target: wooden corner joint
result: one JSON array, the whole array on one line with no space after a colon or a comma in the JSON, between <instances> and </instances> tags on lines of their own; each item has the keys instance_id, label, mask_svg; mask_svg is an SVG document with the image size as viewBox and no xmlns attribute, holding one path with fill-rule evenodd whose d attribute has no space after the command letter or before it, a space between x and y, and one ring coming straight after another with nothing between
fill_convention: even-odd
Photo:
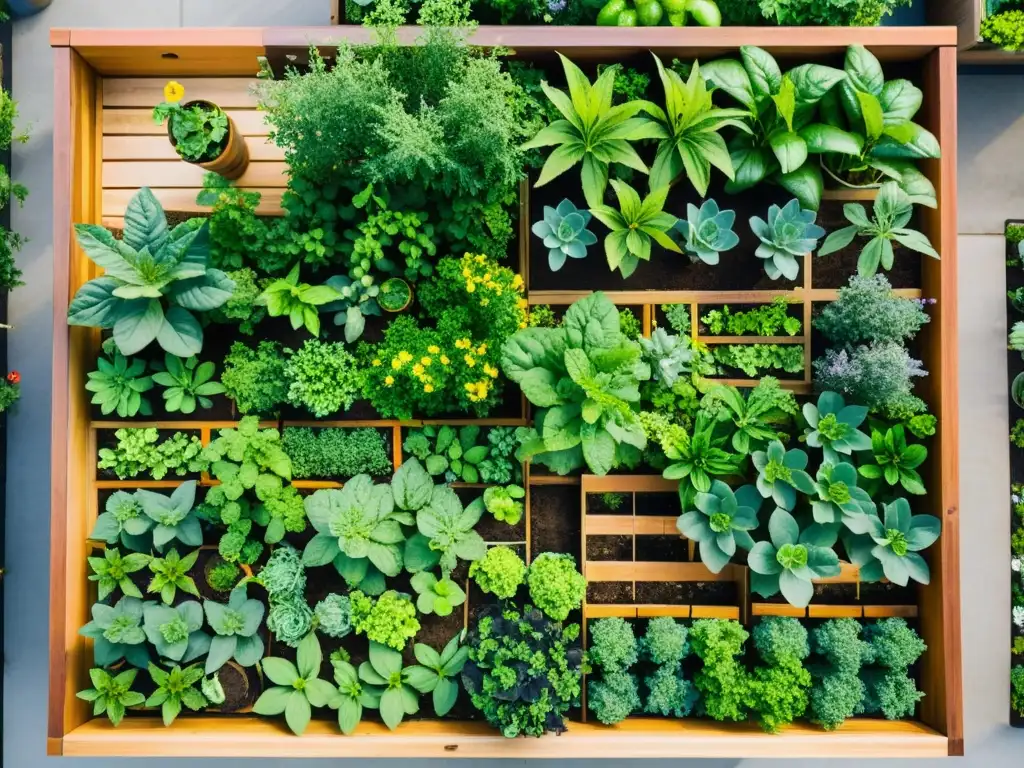
<instances>
[{"instance_id":1,"label":"wooden corner joint","mask_svg":"<svg viewBox=\"0 0 1024 768\"><path fill-rule=\"evenodd\" d=\"M51 28L50 33L50 46L55 48L58 47L70 47L70 29L62 28Z\"/></svg>"}]
</instances>

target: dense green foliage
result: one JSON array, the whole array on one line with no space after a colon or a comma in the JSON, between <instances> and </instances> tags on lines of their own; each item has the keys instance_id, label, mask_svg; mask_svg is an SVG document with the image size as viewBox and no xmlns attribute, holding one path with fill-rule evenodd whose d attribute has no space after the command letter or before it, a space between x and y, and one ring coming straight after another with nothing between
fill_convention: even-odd
<instances>
[{"instance_id":1,"label":"dense green foliage","mask_svg":"<svg viewBox=\"0 0 1024 768\"><path fill-rule=\"evenodd\" d=\"M292 461L292 473L295 478L349 478L361 473L379 477L391 474L392 464L383 435L374 428L356 428L352 429L332 428L316 429L305 427L286 427L282 432L282 448Z\"/></svg>"}]
</instances>

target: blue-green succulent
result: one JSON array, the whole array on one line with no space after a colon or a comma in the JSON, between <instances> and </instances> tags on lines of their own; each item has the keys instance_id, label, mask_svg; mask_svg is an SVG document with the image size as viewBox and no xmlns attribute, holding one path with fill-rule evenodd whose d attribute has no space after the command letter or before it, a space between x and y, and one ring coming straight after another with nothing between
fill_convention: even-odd
<instances>
[{"instance_id":1,"label":"blue-green succulent","mask_svg":"<svg viewBox=\"0 0 1024 768\"><path fill-rule=\"evenodd\" d=\"M592 217L588 210L579 210L569 199L563 199L556 208L544 206L544 219L533 224L531 230L533 234L543 239L544 245L548 250L548 258L549 268L553 271L560 270L568 258L581 259L586 257L588 246L596 244L598 238L586 228Z\"/></svg>"},{"instance_id":2,"label":"blue-green succulent","mask_svg":"<svg viewBox=\"0 0 1024 768\"><path fill-rule=\"evenodd\" d=\"M825 230L815 224L816 215L814 211L802 209L800 202L794 198L781 208L775 204L769 207L767 222L756 216L750 218L750 227L761 242L754 255L765 260L764 269L769 278L775 280L782 276L790 280L796 279L799 272L799 258L814 251L820 238L825 235Z\"/></svg>"},{"instance_id":3,"label":"blue-green succulent","mask_svg":"<svg viewBox=\"0 0 1024 768\"><path fill-rule=\"evenodd\" d=\"M673 228L683 236L682 247L694 262L701 261L710 265L718 265L721 252L734 248L739 242L739 236L732 230L735 220L735 210L720 210L715 200L709 199L704 201L699 209L691 203L687 204L687 219L680 219Z\"/></svg>"}]
</instances>

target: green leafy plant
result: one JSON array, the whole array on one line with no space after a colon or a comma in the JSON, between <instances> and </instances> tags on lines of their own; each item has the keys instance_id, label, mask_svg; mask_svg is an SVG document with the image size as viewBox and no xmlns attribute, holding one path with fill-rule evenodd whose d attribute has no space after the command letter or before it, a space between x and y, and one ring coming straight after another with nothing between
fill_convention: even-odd
<instances>
[{"instance_id":1,"label":"green leafy plant","mask_svg":"<svg viewBox=\"0 0 1024 768\"><path fill-rule=\"evenodd\" d=\"M401 651L407 643L420 630L420 624L416 617L416 609L409 597L394 590L387 590L376 600L357 590L350 594L352 627L357 634L365 634L369 640Z\"/></svg>"},{"instance_id":2,"label":"green leafy plant","mask_svg":"<svg viewBox=\"0 0 1024 768\"><path fill-rule=\"evenodd\" d=\"M689 304L667 304L660 307L661 311L665 314L666 320L671 328L678 334L685 336L689 335L691 331L691 309Z\"/></svg>"},{"instance_id":3,"label":"green leafy plant","mask_svg":"<svg viewBox=\"0 0 1024 768\"><path fill-rule=\"evenodd\" d=\"M152 521L152 534L154 547L161 550L168 544L176 540L185 546L198 547L202 545L203 539L200 522L194 511L196 488L196 481L186 481L179 486L168 496L145 489L140 489L135 492L135 497L141 505L143 514Z\"/></svg>"},{"instance_id":4,"label":"green leafy plant","mask_svg":"<svg viewBox=\"0 0 1024 768\"><path fill-rule=\"evenodd\" d=\"M238 583L242 575L242 571L236 563L227 561L218 557L213 564L206 567L205 576L207 585L216 592L228 593L232 591Z\"/></svg>"},{"instance_id":5,"label":"green leafy plant","mask_svg":"<svg viewBox=\"0 0 1024 768\"><path fill-rule=\"evenodd\" d=\"M92 668L89 673L93 687L76 693L77 698L93 703L93 716L105 714L114 726L119 725L128 707L141 705L146 699L145 695L131 689L138 671L134 668L120 672L115 676L100 668Z\"/></svg>"},{"instance_id":6,"label":"green leafy plant","mask_svg":"<svg viewBox=\"0 0 1024 768\"><path fill-rule=\"evenodd\" d=\"M812 651L825 660L824 664L816 665L810 699L811 719L827 730L833 730L861 710L861 703L865 693L865 687L859 676L863 664L871 660L873 652L869 644L862 639L860 622L847 618L828 620L811 631Z\"/></svg>"},{"instance_id":7,"label":"green leafy plant","mask_svg":"<svg viewBox=\"0 0 1024 768\"><path fill-rule=\"evenodd\" d=\"M474 707L480 711L489 724L508 738L524 735L540 736L549 730L559 734L566 729L565 719L570 707L577 703L581 692L582 650L578 647L579 626L574 624L566 627L545 618L539 611L527 605L521 612L494 605L486 608L470 631L466 642L468 658L462 671L462 682Z\"/></svg>"},{"instance_id":8,"label":"green leafy plant","mask_svg":"<svg viewBox=\"0 0 1024 768\"><path fill-rule=\"evenodd\" d=\"M266 687L252 709L257 714L267 716L284 714L287 725L294 734L301 735L309 724L313 708L322 708L335 701L337 691L329 682L319 679L322 657L321 647L315 633L310 633L298 644L296 663L277 657L265 657L261 663L262 671L272 686Z\"/></svg>"},{"instance_id":9,"label":"green leafy plant","mask_svg":"<svg viewBox=\"0 0 1024 768\"><path fill-rule=\"evenodd\" d=\"M796 411L796 401L793 394L783 389L774 377L763 377L753 389L746 390L746 397L734 386L718 385L708 390L701 402L702 410L716 409L716 403L722 406L716 410L719 421L730 420L735 428L731 440L733 450L742 455L748 455L756 449L764 448L767 442L779 439L781 431Z\"/></svg>"},{"instance_id":10,"label":"green leafy plant","mask_svg":"<svg viewBox=\"0 0 1024 768\"><path fill-rule=\"evenodd\" d=\"M194 413L197 404L206 410L214 405L210 396L226 392L224 385L214 380L216 370L215 363L208 361L200 364L196 356L184 360L167 352L162 366L157 360L153 365L155 372L152 378L154 383L166 388L163 394L165 409L169 412Z\"/></svg>"},{"instance_id":11,"label":"green leafy plant","mask_svg":"<svg viewBox=\"0 0 1024 768\"><path fill-rule=\"evenodd\" d=\"M651 240L655 241L664 248L676 252L681 252L678 245L667 234L677 222L676 218L663 210L669 187L654 188L649 195L641 200L639 195L629 184L612 178L611 183L619 204L619 210L603 204L592 205L590 212L611 230L604 240L605 253L611 270L619 269L624 279L632 275L640 261L649 261L651 256Z\"/></svg>"},{"instance_id":12,"label":"green leafy plant","mask_svg":"<svg viewBox=\"0 0 1024 768\"><path fill-rule=\"evenodd\" d=\"M860 670L865 686L865 695L862 703L864 712L870 715L880 714L890 720L913 717L918 703L926 694L918 690L914 681L909 674L910 667L916 663L927 647L915 630L902 618L889 618L864 624L864 637L870 648L870 666Z\"/></svg>"},{"instance_id":13,"label":"green leafy plant","mask_svg":"<svg viewBox=\"0 0 1024 768\"><path fill-rule=\"evenodd\" d=\"M981 39L985 40L1007 51L1018 51L1024 48L1024 10L1014 9L987 15L981 20L980 35ZM1024 710L1024 705L1013 708Z\"/></svg>"},{"instance_id":14,"label":"green leafy plant","mask_svg":"<svg viewBox=\"0 0 1024 768\"><path fill-rule=\"evenodd\" d=\"M418 643L414 647L414 655L420 665L405 669L409 677L416 682L415 688L423 693L431 693L434 710L437 717L443 717L449 713L457 700L459 688L457 681L468 657L469 649L459 644L463 633L458 633L445 645L440 654L428 645Z\"/></svg>"},{"instance_id":15,"label":"green leafy plant","mask_svg":"<svg viewBox=\"0 0 1024 768\"><path fill-rule=\"evenodd\" d=\"M513 550L506 546L489 547L484 557L472 562L469 569L469 576L485 594L492 594L501 599L513 598L526 578L527 567L522 559Z\"/></svg>"},{"instance_id":16,"label":"green leafy plant","mask_svg":"<svg viewBox=\"0 0 1024 768\"><path fill-rule=\"evenodd\" d=\"M587 657L590 662L599 666L605 674L618 671L626 671L638 661L638 646L632 625L620 617L598 619L590 625Z\"/></svg>"},{"instance_id":17,"label":"green leafy plant","mask_svg":"<svg viewBox=\"0 0 1024 768\"><path fill-rule=\"evenodd\" d=\"M364 279L354 279L345 275L338 275L328 279L325 284L338 292L340 298L323 306L322 311L335 313L333 321L336 326L343 326L345 330L345 342L352 344L361 337L365 329L365 317L381 315L380 297L381 287L375 284L365 285L373 279L368 276Z\"/></svg>"},{"instance_id":18,"label":"green leafy plant","mask_svg":"<svg viewBox=\"0 0 1024 768\"><path fill-rule=\"evenodd\" d=\"M196 601L187 600L174 607L153 602L147 602L143 609L145 635L156 650L160 657L176 662L188 663L206 654L211 646L211 637L201 630L203 623L203 607Z\"/></svg>"},{"instance_id":19,"label":"green leafy plant","mask_svg":"<svg viewBox=\"0 0 1024 768\"><path fill-rule=\"evenodd\" d=\"M822 527L813 525L801 531L796 519L785 509L777 508L772 514L769 523L770 541L757 542L748 554L748 564L751 570L751 589L763 597L770 597L780 592L790 604L802 608L807 606L813 596L813 579L837 576L840 572L839 561L835 552L827 545L828 534Z\"/></svg>"},{"instance_id":20,"label":"green leafy plant","mask_svg":"<svg viewBox=\"0 0 1024 768\"><path fill-rule=\"evenodd\" d=\"M203 451L203 457L210 462L210 471L220 483L220 488L227 500L232 501L239 499L246 490L254 490L258 498L262 500L281 490L283 486L283 481L291 479L291 463L281 444L280 433L274 428L260 429L258 417L247 416L241 419L237 427L221 429L218 435Z\"/></svg>"},{"instance_id":21,"label":"green leafy plant","mask_svg":"<svg viewBox=\"0 0 1024 768\"><path fill-rule=\"evenodd\" d=\"M745 642L750 634L736 621L713 619L700 619L693 622L689 635L693 651L703 664L702 669L695 674L694 683L701 695L703 709L708 716L717 721L742 721L746 719L745 703L750 686L749 674L743 664L735 658L742 655Z\"/></svg>"},{"instance_id":22,"label":"green leafy plant","mask_svg":"<svg viewBox=\"0 0 1024 768\"><path fill-rule=\"evenodd\" d=\"M172 603L179 589L191 595L199 596L194 580L188 574L198 558L199 550L195 550L184 557L180 557L176 549L171 549L162 557L154 557L149 560L148 566L153 575L146 592L159 594L163 602L168 605Z\"/></svg>"},{"instance_id":23,"label":"green leafy plant","mask_svg":"<svg viewBox=\"0 0 1024 768\"><path fill-rule=\"evenodd\" d=\"M303 327L313 336L319 336L320 328L319 307L341 298L339 292L328 284L315 286L299 282L299 266L297 262L285 278L276 280L267 285L260 297L260 303L266 305L268 313L271 317L288 316L293 331Z\"/></svg>"},{"instance_id":24,"label":"green leafy plant","mask_svg":"<svg viewBox=\"0 0 1024 768\"><path fill-rule=\"evenodd\" d=\"M732 229L735 218L735 211L729 210L721 211L713 198L703 201L699 209L691 203L687 204L687 219L679 219L675 226L683 238L683 249L694 263L702 262L709 265L717 265L720 260L720 252L734 248L739 242L739 237Z\"/></svg>"},{"instance_id":25,"label":"green leafy plant","mask_svg":"<svg viewBox=\"0 0 1024 768\"><path fill-rule=\"evenodd\" d=\"M517 525L522 518L524 507L522 500L526 494L525 489L517 485L497 486L488 488L484 491L483 500L486 509L498 520L513 526Z\"/></svg>"},{"instance_id":26,"label":"green leafy plant","mask_svg":"<svg viewBox=\"0 0 1024 768\"><path fill-rule=\"evenodd\" d=\"M288 402L305 408L319 419L350 407L361 394L363 378L359 372L355 358L339 342L327 343L312 339L306 341L301 348L290 355L285 366L285 375L289 381Z\"/></svg>"},{"instance_id":27,"label":"green leafy plant","mask_svg":"<svg viewBox=\"0 0 1024 768\"><path fill-rule=\"evenodd\" d=\"M87 257L104 271L104 275L87 282L75 294L68 311L68 324L113 330L114 343L123 355L130 356L142 350L155 340L166 352L187 358L202 351L203 331L193 312L206 312L220 307L232 296L235 285L222 271L208 267L208 232L204 222L193 220L168 229L163 209L151 191L144 187L132 197L126 209L122 240L116 240L108 230L98 225L80 224L75 226L77 240Z\"/></svg>"},{"instance_id":28,"label":"green leafy plant","mask_svg":"<svg viewBox=\"0 0 1024 768\"><path fill-rule=\"evenodd\" d=\"M724 344L713 347L713 356L720 369L738 369L751 378L759 378L762 372L779 370L789 373L802 373L804 369L804 350L802 345L756 344Z\"/></svg>"},{"instance_id":29,"label":"green leafy plant","mask_svg":"<svg viewBox=\"0 0 1024 768\"><path fill-rule=\"evenodd\" d=\"M671 617L656 617L650 621L641 644L643 658L657 665L678 668L682 661L690 654L690 647L687 641L688 631L686 627Z\"/></svg>"},{"instance_id":30,"label":"green leafy plant","mask_svg":"<svg viewBox=\"0 0 1024 768\"><path fill-rule=\"evenodd\" d=\"M424 615L435 614L439 616L449 616L456 607L463 604L466 600L466 594L459 585L446 576L439 579L428 571L421 571L413 574L410 582L413 589L418 595L416 603L417 610Z\"/></svg>"},{"instance_id":31,"label":"green leafy plant","mask_svg":"<svg viewBox=\"0 0 1024 768\"><path fill-rule=\"evenodd\" d=\"M838 526L841 522L856 533L866 533L869 519L875 515L875 508L870 496L864 489L857 487L858 474L853 465L843 462L834 465L826 462L818 469L814 485L818 497L811 500L813 518L817 524Z\"/></svg>"},{"instance_id":32,"label":"green leafy plant","mask_svg":"<svg viewBox=\"0 0 1024 768\"><path fill-rule=\"evenodd\" d=\"M612 106L613 88L617 73L615 68L607 68L592 85L577 66L559 53L568 85L568 94L541 81L541 89L563 117L541 129L535 137L523 145L523 149L556 146L545 162L535 186L541 187L582 161L583 189L587 205L592 209L602 204L609 176L609 164L615 162L645 174L649 170L628 142L659 136L658 126L649 120L637 116L641 110L653 107L646 102L634 101Z\"/></svg>"},{"instance_id":33,"label":"green leafy plant","mask_svg":"<svg viewBox=\"0 0 1024 768\"><path fill-rule=\"evenodd\" d=\"M212 161L222 154L228 144L230 127L227 115L216 105L202 100L181 104L184 89L180 84L172 81L164 87L165 101L156 105L152 112L153 122L159 126L168 121L173 144L179 156L191 163L199 163Z\"/></svg>"},{"instance_id":34,"label":"green leafy plant","mask_svg":"<svg viewBox=\"0 0 1024 768\"><path fill-rule=\"evenodd\" d=\"M343 638L353 631L351 620L351 603L348 597L334 593L330 593L322 600L317 603L314 609L314 614L316 629L324 635L335 638Z\"/></svg>"},{"instance_id":35,"label":"green leafy plant","mask_svg":"<svg viewBox=\"0 0 1024 768\"><path fill-rule=\"evenodd\" d=\"M533 559L528 570L526 578L532 602L548 616L556 621L564 621L570 612L579 608L582 603L586 590L586 581L577 569L575 558L571 555L545 552Z\"/></svg>"},{"instance_id":36,"label":"green leafy plant","mask_svg":"<svg viewBox=\"0 0 1024 768\"><path fill-rule=\"evenodd\" d=\"M91 608L92 620L79 630L79 634L93 640L94 663L100 667L111 667L122 659L133 667L146 668L150 658L146 644L146 634L142 627L143 611L143 603L140 598L125 596L112 606L101 602L95 603Z\"/></svg>"},{"instance_id":37,"label":"green leafy plant","mask_svg":"<svg viewBox=\"0 0 1024 768\"><path fill-rule=\"evenodd\" d=\"M443 475L446 482L460 481L470 483L480 482L480 466L491 454L489 447L480 443L481 429L476 425L468 425L461 427L427 425L410 431L403 444L403 450L420 460L428 473L433 476Z\"/></svg>"},{"instance_id":38,"label":"green leafy plant","mask_svg":"<svg viewBox=\"0 0 1024 768\"><path fill-rule=\"evenodd\" d=\"M650 365L653 379L666 388L671 389L683 374L691 372L695 355L686 336L669 335L662 327L656 327L650 338L642 337L638 339L642 349L644 361Z\"/></svg>"},{"instance_id":39,"label":"green leafy plant","mask_svg":"<svg viewBox=\"0 0 1024 768\"><path fill-rule=\"evenodd\" d=\"M382 720L390 730L396 729L406 715L415 715L419 710L419 696L425 693L430 680L430 671L417 666L403 668L402 653L375 642L370 642L369 660L362 663L358 671L359 679L380 691L378 706Z\"/></svg>"},{"instance_id":40,"label":"green leafy plant","mask_svg":"<svg viewBox=\"0 0 1024 768\"><path fill-rule=\"evenodd\" d=\"M535 428L521 430L521 445L516 457L522 460L535 460L564 475L586 463L592 473L602 475L623 464L636 463L647 439L632 405L640 400L639 382L650 378L650 371L642 361L639 345L622 337L617 309L603 293L596 292L571 305L560 328L526 328L513 335L502 349L502 366L506 375L520 386L528 400L538 408L534 413Z\"/></svg>"},{"instance_id":41,"label":"green leafy plant","mask_svg":"<svg viewBox=\"0 0 1024 768\"><path fill-rule=\"evenodd\" d=\"M591 218L591 213L586 210L579 210L569 199L563 199L556 207L544 206L542 220L532 224L531 233L543 240L544 247L548 249L548 267L553 272L561 269L568 258L581 259L587 257L587 247L596 244L598 238L586 228Z\"/></svg>"},{"instance_id":42,"label":"green leafy plant","mask_svg":"<svg viewBox=\"0 0 1024 768\"><path fill-rule=\"evenodd\" d=\"M783 297L778 297L769 304L761 305L748 310L734 311L727 305L723 305L721 309L710 310L700 318L705 325L708 333L715 335L741 335L752 334L760 336L772 336L785 334L791 336L798 334L802 328L801 320L789 316L790 303Z\"/></svg>"},{"instance_id":43,"label":"green leafy plant","mask_svg":"<svg viewBox=\"0 0 1024 768\"><path fill-rule=\"evenodd\" d=\"M378 709L381 692L376 687L362 684L355 668L344 658L335 658L337 651L331 654L331 662L334 673L334 680L338 687L337 695L332 706L337 705L339 727L344 734L349 735L354 732L362 718L364 708Z\"/></svg>"},{"instance_id":44,"label":"green leafy plant","mask_svg":"<svg viewBox=\"0 0 1024 768\"><path fill-rule=\"evenodd\" d=\"M685 679L679 666L665 665L657 668L652 675L645 677L644 681L647 688L647 695L643 708L645 712L665 716L684 717L690 714L699 697L691 682Z\"/></svg>"},{"instance_id":45,"label":"green leafy plant","mask_svg":"<svg viewBox=\"0 0 1024 768\"><path fill-rule=\"evenodd\" d=\"M660 59L653 55L664 90L666 103L665 110L648 102L643 104L643 110L650 115L647 127L655 129L649 137L660 139L656 156L650 172L652 189L666 188L684 173L701 197L705 197L710 181L711 166L716 167L730 179L735 178L735 171L724 140L718 132L725 127L734 127L745 133L750 130L743 120L746 110L716 107L712 100L713 90L701 74L699 65L695 62L686 81L673 69L665 69Z\"/></svg>"},{"instance_id":46,"label":"green leafy plant","mask_svg":"<svg viewBox=\"0 0 1024 768\"><path fill-rule=\"evenodd\" d=\"M383 282L379 299L380 306L385 311L394 313L404 310L410 303L412 299L412 291L408 282L400 278L391 277Z\"/></svg>"},{"instance_id":47,"label":"green leafy plant","mask_svg":"<svg viewBox=\"0 0 1024 768\"><path fill-rule=\"evenodd\" d=\"M799 259L815 250L819 239L825 235L825 230L815 224L816 212L803 209L799 200L793 198L782 208L774 204L769 207L767 221L755 216L750 218L750 227L761 242L754 254L764 261L764 269L770 279L775 280L784 277L789 280L795 280L799 273Z\"/></svg>"},{"instance_id":48,"label":"green leafy plant","mask_svg":"<svg viewBox=\"0 0 1024 768\"><path fill-rule=\"evenodd\" d=\"M865 536L849 537L846 542L851 562L858 566L861 580L868 582L880 581L883 575L889 581L905 587L911 579L919 583L928 584L930 580L930 572L927 562L918 553L932 545L940 536L941 522L937 517L930 515L913 515L906 499L900 498L883 506L883 518L879 519L877 512L868 517Z\"/></svg>"},{"instance_id":49,"label":"green leafy plant","mask_svg":"<svg viewBox=\"0 0 1024 768\"><path fill-rule=\"evenodd\" d=\"M886 277L880 273L869 277L851 276L848 285L839 288L837 299L825 305L814 321L814 326L823 332L829 340L838 345L846 345L883 342L903 342L914 337L929 319L920 302L896 295Z\"/></svg>"},{"instance_id":50,"label":"green leafy plant","mask_svg":"<svg viewBox=\"0 0 1024 768\"><path fill-rule=\"evenodd\" d=\"M206 660L205 671L208 676L232 659L242 667L254 666L264 655L264 644L259 632L264 615L264 606L260 601L248 598L244 586L232 590L227 605L206 599L203 608L209 625L216 634L211 640L209 654Z\"/></svg>"},{"instance_id":51,"label":"green leafy plant","mask_svg":"<svg viewBox=\"0 0 1024 768\"><path fill-rule=\"evenodd\" d=\"M847 405L840 394L833 392L822 392L818 398L817 404L808 402L803 405L802 414L808 425L803 437L809 447L822 448L826 462L836 464L843 460L840 456L850 456L855 451L863 451L871 448L871 439L863 432L858 429L867 416L868 409L864 406Z\"/></svg>"},{"instance_id":52,"label":"green leafy plant","mask_svg":"<svg viewBox=\"0 0 1024 768\"><path fill-rule=\"evenodd\" d=\"M153 377L144 375L146 368L146 361L139 359L130 359L121 354L114 345L111 338L101 345L105 356L100 356L97 360L98 370L88 373L85 388L93 394L91 404L99 405L102 415L108 415L116 411L118 418L129 418L139 414L146 416L152 415L152 408L147 398L142 395L153 388Z\"/></svg>"},{"instance_id":53,"label":"green leafy plant","mask_svg":"<svg viewBox=\"0 0 1024 768\"><path fill-rule=\"evenodd\" d=\"M819 390L841 393L846 399L866 406L875 413L912 416L927 409L926 404L912 394L914 378L927 375L920 361L912 358L902 344L890 341L827 350L825 355L813 361L815 385Z\"/></svg>"},{"instance_id":54,"label":"green leafy plant","mask_svg":"<svg viewBox=\"0 0 1024 768\"><path fill-rule=\"evenodd\" d=\"M796 448L787 450L778 439L770 443L765 451L756 451L751 456L752 462L758 473L756 484L757 489L764 498L771 498L778 507L785 510L793 510L796 504L797 492L811 495L815 491L813 481L805 470L808 463L808 455L803 451Z\"/></svg>"},{"instance_id":55,"label":"green leafy plant","mask_svg":"<svg viewBox=\"0 0 1024 768\"><path fill-rule=\"evenodd\" d=\"M443 577L447 577L456 567L458 560L473 561L482 558L486 553L486 543L474 529L485 509L482 497L478 497L464 507L458 496L451 487L438 485L434 487L428 503L416 512L416 525L418 532L407 540L405 551L405 565L408 570L415 572L429 569L438 563Z\"/></svg>"},{"instance_id":56,"label":"green leafy plant","mask_svg":"<svg viewBox=\"0 0 1024 768\"><path fill-rule=\"evenodd\" d=\"M193 711L203 710L209 703L204 694L195 687L203 679L203 671L201 666L197 664L185 668L175 665L168 670L164 670L150 662L148 669L156 689L145 702L147 707L160 706L164 726L170 726L181 712L183 706Z\"/></svg>"},{"instance_id":57,"label":"green leafy plant","mask_svg":"<svg viewBox=\"0 0 1024 768\"><path fill-rule=\"evenodd\" d=\"M109 547L104 550L102 557L87 557L90 568L93 572L87 579L98 583L98 598L103 600L118 588L124 596L142 598L141 593L129 575L145 568L151 559L149 555L140 553L132 553L122 556L120 550L115 547Z\"/></svg>"},{"instance_id":58,"label":"green leafy plant","mask_svg":"<svg viewBox=\"0 0 1024 768\"><path fill-rule=\"evenodd\" d=\"M293 478L347 478L360 474L367 474L378 477L392 474L392 464L382 432L372 428L326 428L286 427L282 432L282 448L291 460Z\"/></svg>"},{"instance_id":59,"label":"green leafy plant","mask_svg":"<svg viewBox=\"0 0 1024 768\"><path fill-rule=\"evenodd\" d=\"M691 435L681 427L673 425L662 438L661 446L669 463L662 472L665 479L680 481L680 497L685 508L697 493L706 493L711 490L713 477L733 475L739 470L740 456L731 453L721 447L728 439L727 435L715 435L716 423L705 411L697 415Z\"/></svg>"},{"instance_id":60,"label":"green leafy plant","mask_svg":"<svg viewBox=\"0 0 1024 768\"><path fill-rule=\"evenodd\" d=\"M641 707L638 686L635 676L624 672L609 672L602 675L599 680L589 679L587 685L587 707L595 715L599 722L610 725L620 722Z\"/></svg>"},{"instance_id":61,"label":"green leafy plant","mask_svg":"<svg viewBox=\"0 0 1024 768\"><path fill-rule=\"evenodd\" d=\"M203 446L198 436L177 432L161 442L157 428L124 428L115 431L116 444L115 448L100 448L98 469L112 469L121 480L147 472L154 480L161 480L170 472L180 477L202 471L208 465L201 457Z\"/></svg>"},{"instance_id":62,"label":"green leafy plant","mask_svg":"<svg viewBox=\"0 0 1024 768\"><path fill-rule=\"evenodd\" d=\"M742 486L735 495L723 481L713 480L709 493L698 492L694 496L694 503L698 509L685 512L677 519L677 527L686 538L697 543L702 562L714 573L719 573L736 553L738 547L750 551L755 545L749 532L756 529L758 525L757 514L762 500L756 488L751 485Z\"/></svg>"},{"instance_id":63,"label":"green leafy plant","mask_svg":"<svg viewBox=\"0 0 1024 768\"><path fill-rule=\"evenodd\" d=\"M903 425L896 425L883 432L872 429L871 449L874 463L862 463L858 470L861 476L871 481L883 480L890 486L900 485L908 493L923 495L926 490L917 468L927 459L927 448L919 444L907 444Z\"/></svg>"},{"instance_id":64,"label":"green leafy plant","mask_svg":"<svg viewBox=\"0 0 1024 768\"><path fill-rule=\"evenodd\" d=\"M256 325L266 317L266 309L256 303L262 291L255 272L251 267L226 271L227 276L235 283L235 288L230 299L223 305L210 313L210 319L217 323L237 325L240 332L247 335L254 334ZM211 222L211 261L217 265L214 255L217 239Z\"/></svg>"},{"instance_id":65,"label":"green leafy plant","mask_svg":"<svg viewBox=\"0 0 1024 768\"><path fill-rule=\"evenodd\" d=\"M803 716L809 704L809 693L812 686L811 672L803 664L810 652L807 631L798 619L787 617L766 617L754 627L752 634L755 648L765 665L756 667L749 678L748 706L756 713L762 729L769 733L778 733L786 726Z\"/></svg>"},{"instance_id":66,"label":"green leafy plant","mask_svg":"<svg viewBox=\"0 0 1024 768\"><path fill-rule=\"evenodd\" d=\"M938 259L939 255L934 249L926 236L916 230L907 228L912 216L912 204L906 193L893 180L883 184L873 204L873 217L869 219L863 206L858 203L847 203L844 207L844 215L852 224L829 234L818 253L819 257L833 253L846 247L858 236L870 238L858 257L858 274L863 277L874 275L880 266L886 270L891 270L894 262L893 241L910 249Z\"/></svg>"},{"instance_id":67,"label":"green leafy plant","mask_svg":"<svg viewBox=\"0 0 1024 768\"><path fill-rule=\"evenodd\" d=\"M285 374L286 358L279 343L261 340L254 350L241 342L234 342L225 360L221 380L228 397L232 399L240 413L272 413L287 399L289 384Z\"/></svg>"}]
</instances>

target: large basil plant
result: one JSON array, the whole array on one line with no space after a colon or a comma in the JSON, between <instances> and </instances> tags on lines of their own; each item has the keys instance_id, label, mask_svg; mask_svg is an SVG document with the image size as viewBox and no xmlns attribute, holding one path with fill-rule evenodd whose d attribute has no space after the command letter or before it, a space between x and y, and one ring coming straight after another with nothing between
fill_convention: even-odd
<instances>
[{"instance_id":1,"label":"large basil plant","mask_svg":"<svg viewBox=\"0 0 1024 768\"><path fill-rule=\"evenodd\" d=\"M206 223L196 219L169 228L161 205L148 188L142 188L133 196L125 211L123 238L118 240L105 227L88 224L75 224L77 241L85 253L105 274L84 284L75 295L68 310L68 324L111 329L116 347L125 356L137 354L155 340L164 351L186 359L202 352L203 328L193 313L211 311L223 305L233 294L236 284L223 272L209 267L209 241Z\"/></svg>"},{"instance_id":2,"label":"large basil plant","mask_svg":"<svg viewBox=\"0 0 1024 768\"><path fill-rule=\"evenodd\" d=\"M517 456L520 460L532 459L564 475L586 464L594 474L604 475L619 465L636 466L647 438L633 406L640 401L639 382L650 378L650 367L642 361L640 346L622 335L617 307L602 292L596 292L572 304L559 328L528 328L516 332L502 347L502 366L506 375L520 386L526 397L537 407L534 428L519 428L521 443Z\"/></svg>"}]
</instances>

